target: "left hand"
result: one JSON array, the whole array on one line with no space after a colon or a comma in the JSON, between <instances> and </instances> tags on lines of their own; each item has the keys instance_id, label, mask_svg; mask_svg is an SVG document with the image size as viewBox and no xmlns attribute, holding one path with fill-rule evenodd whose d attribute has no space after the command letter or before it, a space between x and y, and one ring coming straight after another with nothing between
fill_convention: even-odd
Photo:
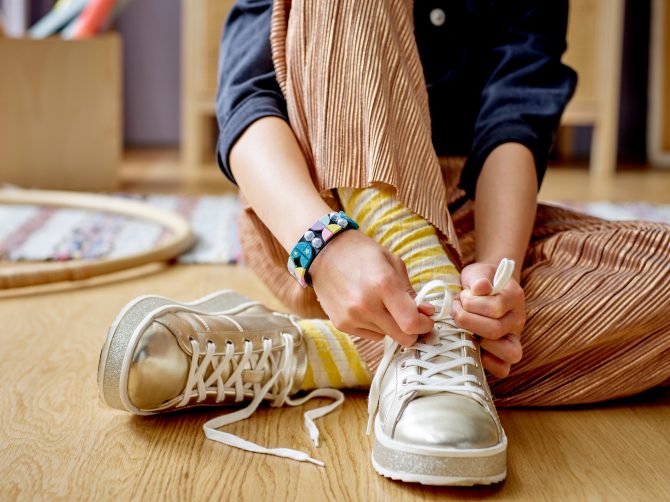
<instances>
[{"instance_id":1,"label":"left hand","mask_svg":"<svg viewBox=\"0 0 670 502\"><path fill-rule=\"evenodd\" d=\"M479 263L470 264L461 271L463 291L454 301L452 315L457 324L481 337L482 361L485 368L496 377L503 378L510 373L511 365L519 362L522 357L522 348L520 336L526 320L524 293L516 278L510 279L506 286L498 295L488 296L492 290L492 281L498 264Z\"/></svg>"}]
</instances>

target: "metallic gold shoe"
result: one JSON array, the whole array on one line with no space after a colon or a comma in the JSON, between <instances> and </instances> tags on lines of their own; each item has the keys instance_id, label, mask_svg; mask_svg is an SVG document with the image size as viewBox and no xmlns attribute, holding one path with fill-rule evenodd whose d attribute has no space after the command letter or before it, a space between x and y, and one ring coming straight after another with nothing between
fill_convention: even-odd
<instances>
[{"instance_id":1,"label":"metallic gold shoe","mask_svg":"<svg viewBox=\"0 0 670 502\"><path fill-rule=\"evenodd\" d=\"M314 397L331 397L336 403L305 413L305 422L311 436L318 447L318 430L312 420L331 411L343 401L343 393L330 389L319 389L300 399L290 399L300 388L307 366L305 347L300 330L293 316L271 311L258 302L250 300L232 291L223 291L189 304L175 302L165 298L153 296L140 297L126 306L113 322L101 353L98 375L101 398L110 406L140 415L147 415L195 407L248 404L244 408L209 421L203 427L208 438L239 448L322 464L301 452L285 449L267 449L216 429L249 417L263 401L269 401L272 406L299 405Z\"/></svg>"},{"instance_id":2,"label":"metallic gold shoe","mask_svg":"<svg viewBox=\"0 0 670 502\"><path fill-rule=\"evenodd\" d=\"M388 478L431 485L460 485L489 484L501 481L506 477L506 454L507 440L496 411L481 362L479 347L471 333L458 327L451 317L451 296L446 282L437 280L425 285L416 297L417 305L426 299L432 301L440 310L434 317L435 323L433 334L410 348L402 348L390 339L386 341L384 356L373 381L370 392L368 435L374 422L375 437L372 456L372 464L376 471ZM493 295L502 290L514 271L514 262L504 259L496 274ZM444 294L429 294L440 289Z\"/></svg>"}]
</instances>

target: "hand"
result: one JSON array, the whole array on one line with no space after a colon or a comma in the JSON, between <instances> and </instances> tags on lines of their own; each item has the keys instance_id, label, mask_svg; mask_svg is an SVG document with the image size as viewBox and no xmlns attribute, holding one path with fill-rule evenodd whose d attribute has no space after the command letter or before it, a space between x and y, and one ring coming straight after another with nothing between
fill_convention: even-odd
<instances>
[{"instance_id":1,"label":"hand","mask_svg":"<svg viewBox=\"0 0 670 502\"><path fill-rule=\"evenodd\" d=\"M492 290L492 281L497 265L482 263L474 263L462 269L461 276L463 288L459 298L454 301L452 315L457 324L481 337L482 361L485 368L496 377L502 378L508 375L512 364L518 363L522 357L522 346L519 338L526 321L524 293L516 279L512 278L500 294L488 297Z\"/></svg>"},{"instance_id":2,"label":"hand","mask_svg":"<svg viewBox=\"0 0 670 502\"><path fill-rule=\"evenodd\" d=\"M386 334L404 346L410 346L417 340L418 336L432 331L433 321L428 316L434 314L434 307L426 302L418 307L413 299L416 295L410 283L405 265L403 261L360 231L346 231L329 243L317 257L310 268L313 285L321 305L335 327L349 334L375 340L382 340Z\"/></svg>"}]
</instances>

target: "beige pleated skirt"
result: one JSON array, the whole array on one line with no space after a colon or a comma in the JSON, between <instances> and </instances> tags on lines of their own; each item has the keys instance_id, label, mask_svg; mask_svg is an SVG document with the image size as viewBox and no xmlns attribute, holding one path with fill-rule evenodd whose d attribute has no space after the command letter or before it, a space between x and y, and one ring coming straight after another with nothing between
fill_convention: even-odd
<instances>
[{"instance_id":1,"label":"beige pleated skirt","mask_svg":"<svg viewBox=\"0 0 670 502\"><path fill-rule=\"evenodd\" d=\"M457 187L464 159L438 158L432 145L428 98L415 40L411 0L361 0L295 1L275 0L273 15L272 46L277 78L286 99L290 123L310 167L315 185L332 208L341 208L333 188L383 185L394 188L399 201L435 226L448 253L461 266L473 261L475 248L473 206L468 202L451 215L449 205L463 194ZM593 402L625 396L670 382L670 226L646 222L610 222L557 207L540 205L531 242L523 265L521 282L526 295L527 323L522 334L524 358L506 379L490 381L498 405L544 406ZM245 260L292 312L307 317L325 317L312 289L302 289L286 271L287 254L248 206L241 216L240 231ZM381 345L377 350L365 351L370 365L382 357Z\"/></svg>"}]
</instances>

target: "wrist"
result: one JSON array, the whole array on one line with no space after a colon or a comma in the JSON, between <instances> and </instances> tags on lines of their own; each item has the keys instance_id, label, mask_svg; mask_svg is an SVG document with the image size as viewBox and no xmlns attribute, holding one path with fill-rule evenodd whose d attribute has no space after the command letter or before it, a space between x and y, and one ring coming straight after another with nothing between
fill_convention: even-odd
<instances>
[{"instance_id":1,"label":"wrist","mask_svg":"<svg viewBox=\"0 0 670 502\"><path fill-rule=\"evenodd\" d=\"M285 219L284 224L279 223L280 229L274 234L285 249L290 253L296 244L303 236L306 231L311 225L325 214L329 214L333 211L319 196L316 200L306 201L304 205L302 203L293 211L285 213ZM279 219L284 221L284 218Z\"/></svg>"},{"instance_id":2,"label":"wrist","mask_svg":"<svg viewBox=\"0 0 670 502\"><path fill-rule=\"evenodd\" d=\"M299 240L293 247L289 254L287 265L289 272L303 288L312 285L311 277L309 272L312 265L315 260L335 238L349 230L358 230L358 224L342 211L337 212L333 211L321 216L303 233Z\"/></svg>"},{"instance_id":3,"label":"wrist","mask_svg":"<svg viewBox=\"0 0 670 502\"><path fill-rule=\"evenodd\" d=\"M490 153L484 164L477 183L475 205L475 230L477 246L476 261L497 265L505 257L516 262L514 277L518 280L528 244L531 236L537 204L537 180L533 155L525 146L515 143L506 143L499 146Z\"/></svg>"},{"instance_id":4,"label":"wrist","mask_svg":"<svg viewBox=\"0 0 670 502\"><path fill-rule=\"evenodd\" d=\"M313 261L309 271L313 283L315 283L323 270L326 270L336 265L339 256L342 257L342 251L346 248L351 248L354 244L357 236L357 232L346 232L340 236L326 247L316 257Z\"/></svg>"}]
</instances>

